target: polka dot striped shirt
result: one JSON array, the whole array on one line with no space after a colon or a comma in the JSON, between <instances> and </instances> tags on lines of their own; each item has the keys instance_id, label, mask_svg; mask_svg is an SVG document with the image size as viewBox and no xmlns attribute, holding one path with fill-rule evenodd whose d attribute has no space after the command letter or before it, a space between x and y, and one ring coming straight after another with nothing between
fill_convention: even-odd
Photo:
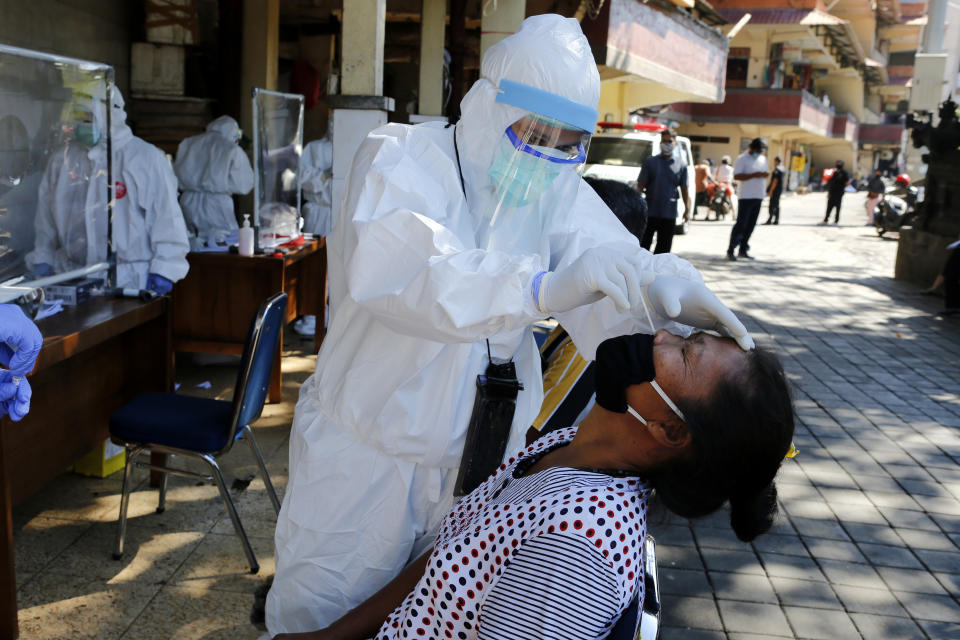
<instances>
[{"instance_id":1,"label":"polka dot striped shirt","mask_svg":"<svg viewBox=\"0 0 960 640\"><path fill-rule=\"evenodd\" d=\"M433 552L419 583L381 627L377 639L417 638L498 639L510 640L548 638L587 639L604 638L634 596L643 599L642 553L649 488L637 478L618 478L599 472L556 467L518 477L514 473L551 450L571 442L577 428L567 428L547 434L513 458L457 505L442 523Z\"/></svg>"}]
</instances>

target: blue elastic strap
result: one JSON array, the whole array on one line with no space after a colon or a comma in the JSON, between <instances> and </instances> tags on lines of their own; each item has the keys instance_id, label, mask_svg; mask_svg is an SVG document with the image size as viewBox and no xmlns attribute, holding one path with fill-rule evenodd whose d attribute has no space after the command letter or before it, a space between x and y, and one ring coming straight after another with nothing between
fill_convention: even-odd
<instances>
[{"instance_id":1,"label":"blue elastic strap","mask_svg":"<svg viewBox=\"0 0 960 640\"><path fill-rule=\"evenodd\" d=\"M548 272L542 271L535 275L532 282L531 291L536 308L540 310L539 299L539 293L543 277Z\"/></svg>"},{"instance_id":2,"label":"blue elastic strap","mask_svg":"<svg viewBox=\"0 0 960 640\"><path fill-rule=\"evenodd\" d=\"M554 163L563 164L581 164L585 162L586 154L582 144L577 144L577 155L570 158L562 158L554 157L539 151L530 145L524 143L514 132L511 126L504 131L514 148L534 156Z\"/></svg>"},{"instance_id":3,"label":"blue elastic strap","mask_svg":"<svg viewBox=\"0 0 960 640\"><path fill-rule=\"evenodd\" d=\"M597 109L582 104L552 93L517 82L506 79L501 79L499 85L499 89L495 102L506 104L551 118L578 128L586 132L592 133L596 127L598 116Z\"/></svg>"}]
</instances>

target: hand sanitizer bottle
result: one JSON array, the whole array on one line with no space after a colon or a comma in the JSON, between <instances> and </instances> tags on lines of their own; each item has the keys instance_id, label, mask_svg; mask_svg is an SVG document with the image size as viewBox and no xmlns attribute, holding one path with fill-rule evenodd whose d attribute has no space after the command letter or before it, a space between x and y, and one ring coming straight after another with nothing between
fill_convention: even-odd
<instances>
[{"instance_id":1,"label":"hand sanitizer bottle","mask_svg":"<svg viewBox=\"0 0 960 640\"><path fill-rule=\"evenodd\" d=\"M239 230L238 251L241 256L252 256L254 252L254 230L250 225L249 218L249 214L245 214L243 225Z\"/></svg>"}]
</instances>

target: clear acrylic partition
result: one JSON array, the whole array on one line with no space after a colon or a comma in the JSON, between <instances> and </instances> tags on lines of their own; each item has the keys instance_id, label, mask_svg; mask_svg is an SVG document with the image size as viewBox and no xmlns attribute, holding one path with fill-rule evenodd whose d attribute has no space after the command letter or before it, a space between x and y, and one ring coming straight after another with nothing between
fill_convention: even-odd
<instances>
[{"instance_id":1,"label":"clear acrylic partition","mask_svg":"<svg viewBox=\"0 0 960 640\"><path fill-rule=\"evenodd\" d=\"M300 236L300 172L299 167L303 143L304 99L302 95L281 93L255 88L253 94L255 195L254 225L259 225L261 246L272 247Z\"/></svg>"},{"instance_id":2,"label":"clear acrylic partition","mask_svg":"<svg viewBox=\"0 0 960 640\"><path fill-rule=\"evenodd\" d=\"M113 69L108 65L61 57L0 45L0 303L13 300L17 289L32 289L92 275L106 277L109 258L110 196L109 127L109 94L113 81Z\"/></svg>"}]
</instances>

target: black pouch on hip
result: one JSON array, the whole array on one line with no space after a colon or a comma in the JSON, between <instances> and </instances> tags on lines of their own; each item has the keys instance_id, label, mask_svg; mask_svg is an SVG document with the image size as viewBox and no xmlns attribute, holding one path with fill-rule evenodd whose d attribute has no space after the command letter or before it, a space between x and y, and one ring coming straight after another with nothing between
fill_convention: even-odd
<instances>
[{"instance_id":1,"label":"black pouch on hip","mask_svg":"<svg viewBox=\"0 0 960 640\"><path fill-rule=\"evenodd\" d=\"M478 375L476 382L477 388L475 401L467 433L459 472L454 489L454 497L461 497L471 492L489 477L501 464L509 437L519 391L523 389L523 385L517 378L513 361L495 365L491 360L484 375Z\"/></svg>"}]
</instances>

